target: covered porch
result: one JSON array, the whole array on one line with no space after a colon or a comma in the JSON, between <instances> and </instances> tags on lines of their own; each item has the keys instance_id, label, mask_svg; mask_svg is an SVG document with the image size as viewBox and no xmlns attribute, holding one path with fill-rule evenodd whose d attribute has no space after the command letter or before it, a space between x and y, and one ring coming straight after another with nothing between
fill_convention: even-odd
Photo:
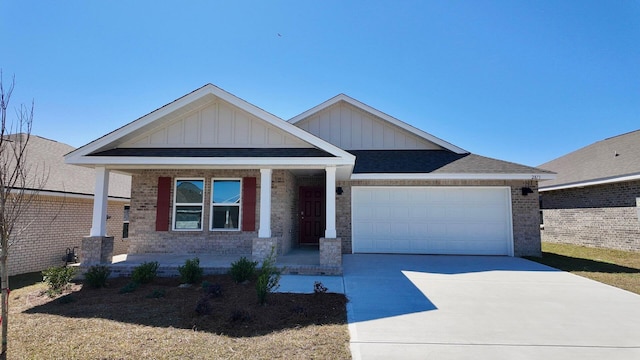
<instances>
[{"instance_id":1,"label":"covered porch","mask_svg":"<svg viewBox=\"0 0 640 360\"><path fill-rule=\"evenodd\" d=\"M186 259L198 257L206 273L226 273L233 262L244 256L251 260L261 262L275 249L277 265L288 274L321 274L333 275L342 273L342 240L336 234L336 166L330 166L319 169L277 169L265 168L249 170L235 170L215 169L199 170L205 182L202 198L210 198L212 190L206 186L207 179L217 176L227 177L230 171L249 171L237 174L255 176L253 185L256 217L249 222L256 225L251 231L241 227L236 231L213 231L205 224L197 231L179 231L171 226L172 219L166 219L170 224L168 228L152 230L146 223L157 223L157 218L152 218L156 210L140 215L136 202L145 203L155 199L138 196L139 183L149 183L149 179L158 182L158 193L160 193L160 179L167 174L166 180L179 178L173 173L161 173L159 178L152 178L161 172L153 169L151 177L146 172L142 179L134 171L130 228L131 242L135 247L126 255L112 257L113 241L106 232L106 213L99 195L94 201L93 225L90 236L84 238L80 256L83 268L98 264L110 264L114 275L123 276L130 274L132 269L144 262L158 261L160 265L159 273L166 276L178 275L177 267L183 265ZM309 237L303 235L310 216L308 208L302 201L302 189L317 189L320 196L320 218L312 231L316 239L309 242ZM100 195L108 192L110 168L96 167L96 194ZM145 245L150 242L166 244L167 248L156 250ZM206 222L211 208L204 205L202 219ZM136 237L151 236L151 240L137 241ZM249 183L246 177L241 177L243 185Z\"/></svg>"},{"instance_id":2,"label":"covered porch","mask_svg":"<svg viewBox=\"0 0 640 360\"><path fill-rule=\"evenodd\" d=\"M183 266L186 260L197 257L200 261L200 265L203 269L205 274L223 274L228 272L232 263L240 259L243 255L190 254L167 254L150 253L146 254L126 254L113 256L112 262L107 265L111 268L113 277L130 276L134 268L145 262L157 261L159 264L158 275L166 277L179 276L178 267ZM277 257L276 266L281 269L283 274L300 275L342 275L342 266L328 266L320 264L320 254L318 246L304 246L293 249L287 253ZM251 259L251 254L244 256Z\"/></svg>"}]
</instances>

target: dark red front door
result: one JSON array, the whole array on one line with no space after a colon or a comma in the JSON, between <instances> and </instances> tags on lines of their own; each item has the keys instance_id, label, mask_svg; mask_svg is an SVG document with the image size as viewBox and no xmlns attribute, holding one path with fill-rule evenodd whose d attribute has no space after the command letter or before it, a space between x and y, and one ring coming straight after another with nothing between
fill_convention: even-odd
<instances>
[{"instance_id":1,"label":"dark red front door","mask_svg":"<svg viewBox=\"0 0 640 360\"><path fill-rule=\"evenodd\" d=\"M300 223L299 240L300 244L318 244L320 238L324 236L325 224L325 193L323 187L307 187L301 186L299 189L299 225Z\"/></svg>"}]
</instances>

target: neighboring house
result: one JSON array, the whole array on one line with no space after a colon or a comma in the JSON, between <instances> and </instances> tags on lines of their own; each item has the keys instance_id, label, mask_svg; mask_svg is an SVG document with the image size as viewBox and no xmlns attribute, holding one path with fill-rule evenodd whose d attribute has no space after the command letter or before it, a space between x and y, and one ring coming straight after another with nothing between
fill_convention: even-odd
<instances>
[{"instance_id":1,"label":"neighboring house","mask_svg":"<svg viewBox=\"0 0 640 360\"><path fill-rule=\"evenodd\" d=\"M543 227L542 234L543 241L578 244L587 246L640 251L640 130L601 140L600 141L539 166L557 173L557 179L544 183L540 188Z\"/></svg>"},{"instance_id":2,"label":"neighboring house","mask_svg":"<svg viewBox=\"0 0 640 360\"><path fill-rule=\"evenodd\" d=\"M431 254L540 255L538 180L552 178L552 172L475 155L344 95L339 95L287 121L281 119L215 86L208 84L70 153L66 163L94 167L99 178L104 178L112 170L129 173L132 177L130 228L130 253L197 253L248 255L260 260L274 246L281 255L296 247L307 245L319 246L320 265L339 266L342 253L406 253ZM96 248L105 239L101 215L96 215L91 234ZM97 191L107 191L104 183Z\"/></svg>"},{"instance_id":3,"label":"neighboring house","mask_svg":"<svg viewBox=\"0 0 640 360\"><path fill-rule=\"evenodd\" d=\"M75 246L78 254L81 242L92 222L93 195L95 182L95 172L91 169L64 164L64 155L74 150L71 146L31 134L27 148L27 158L26 167L30 177L45 178L46 182L24 216L19 219L14 232L16 236L10 248L9 263L9 275L13 275L44 270L51 266L59 266L64 264L63 258L68 248L72 250ZM125 206L129 205L130 187L130 176L113 173L110 177L111 183L105 217L110 217L106 221L108 234L115 234L114 253L127 253L129 240L122 240ZM26 229L18 235L17 231L22 228ZM26 135L12 135L13 137Z\"/></svg>"}]
</instances>

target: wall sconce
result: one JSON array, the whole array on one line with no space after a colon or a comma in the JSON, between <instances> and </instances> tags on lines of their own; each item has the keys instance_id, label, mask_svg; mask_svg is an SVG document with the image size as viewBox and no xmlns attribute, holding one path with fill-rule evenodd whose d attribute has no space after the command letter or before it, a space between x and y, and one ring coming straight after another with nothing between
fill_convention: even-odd
<instances>
[{"instance_id":1,"label":"wall sconce","mask_svg":"<svg viewBox=\"0 0 640 360\"><path fill-rule=\"evenodd\" d=\"M106 218L107 220L111 219L111 215L108 215L107 213Z\"/></svg>"},{"instance_id":2,"label":"wall sconce","mask_svg":"<svg viewBox=\"0 0 640 360\"><path fill-rule=\"evenodd\" d=\"M523 196L527 196L529 194L533 193L533 190L531 188L527 187L523 187L521 188L522 194Z\"/></svg>"},{"instance_id":3,"label":"wall sconce","mask_svg":"<svg viewBox=\"0 0 640 360\"><path fill-rule=\"evenodd\" d=\"M343 193L343 188L341 187L336 187L336 194L338 195L342 195Z\"/></svg>"}]
</instances>

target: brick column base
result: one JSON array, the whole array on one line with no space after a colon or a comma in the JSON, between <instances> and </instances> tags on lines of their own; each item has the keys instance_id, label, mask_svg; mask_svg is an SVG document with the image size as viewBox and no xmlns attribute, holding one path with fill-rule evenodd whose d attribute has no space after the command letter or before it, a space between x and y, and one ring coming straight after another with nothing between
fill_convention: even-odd
<instances>
[{"instance_id":1,"label":"brick column base","mask_svg":"<svg viewBox=\"0 0 640 360\"><path fill-rule=\"evenodd\" d=\"M87 236L83 238L80 253L80 260L83 267L99 264L108 264L112 262L114 246L114 237Z\"/></svg>"},{"instance_id":2,"label":"brick column base","mask_svg":"<svg viewBox=\"0 0 640 360\"><path fill-rule=\"evenodd\" d=\"M273 247L274 253L277 258L278 248L278 238L270 237L272 238L254 238L252 245L252 260L260 262L267 258L271 253Z\"/></svg>"},{"instance_id":3,"label":"brick column base","mask_svg":"<svg viewBox=\"0 0 640 360\"><path fill-rule=\"evenodd\" d=\"M320 253L320 265L329 266L342 266L342 242L341 238L320 238L320 243L319 247Z\"/></svg>"}]
</instances>

